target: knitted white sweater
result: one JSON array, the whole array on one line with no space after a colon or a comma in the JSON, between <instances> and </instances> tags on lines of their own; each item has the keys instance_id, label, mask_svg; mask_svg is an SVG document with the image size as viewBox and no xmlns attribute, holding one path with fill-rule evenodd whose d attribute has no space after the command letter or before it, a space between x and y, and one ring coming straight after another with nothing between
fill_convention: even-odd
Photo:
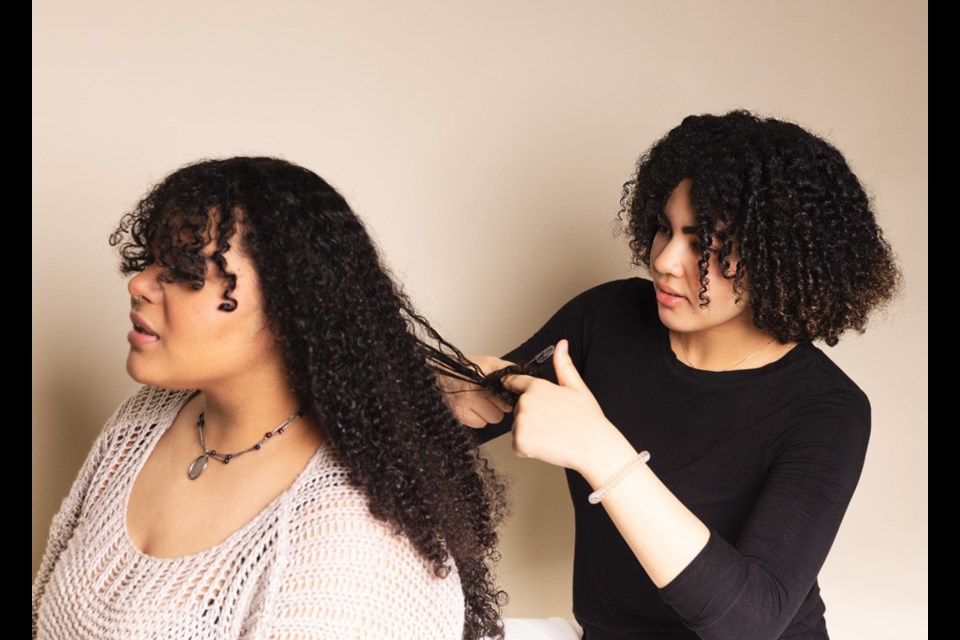
<instances>
[{"instance_id":1,"label":"knitted white sweater","mask_svg":"<svg viewBox=\"0 0 960 640\"><path fill-rule=\"evenodd\" d=\"M370 514L365 497L348 483L346 473L329 447L322 446L293 484L253 519L216 546L195 554L167 560L146 555L133 546L126 531L126 505L135 477L164 430L168 428L190 394L144 387L117 410L96 442L53 522L45 555L33 587L33 636L46 639L154 639L189 640L238 638L283 640L348 638L461 640L464 622L464 602L459 578L454 568L445 579L437 578L406 537L398 536Z\"/></svg>"}]
</instances>

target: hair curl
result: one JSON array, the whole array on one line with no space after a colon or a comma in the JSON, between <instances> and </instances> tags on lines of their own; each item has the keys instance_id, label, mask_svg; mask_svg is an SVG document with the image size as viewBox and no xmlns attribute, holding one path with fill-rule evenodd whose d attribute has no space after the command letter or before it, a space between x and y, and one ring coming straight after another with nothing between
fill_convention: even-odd
<instances>
[{"instance_id":1,"label":"hair curl","mask_svg":"<svg viewBox=\"0 0 960 640\"><path fill-rule=\"evenodd\" d=\"M451 415L427 361L431 340L461 356L419 314L383 265L365 228L340 194L314 172L279 159L258 156L197 162L177 170L153 188L131 212L124 216L109 242L119 248L123 273L138 272L155 263L162 267L162 279L192 282L195 289L204 286L204 247L213 235L216 247L212 258L227 281L220 310L231 312L238 304L230 295L237 282L223 256L236 236L255 265L260 281L265 315L282 351L291 383L308 415L314 416L343 460L352 482L366 494L371 512L407 537L440 577L445 576L450 556L456 564L465 598L464 638L503 637L499 611L507 596L495 586L491 566L498 560L496 528L504 515L503 486L469 434Z\"/></svg>"},{"instance_id":2,"label":"hair curl","mask_svg":"<svg viewBox=\"0 0 960 640\"><path fill-rule=\"evenodd\" d=\"M714 240L719 244L718 258L725 278L732 279L736 296L746 295L755 325L782 342L820 340L833 347L848 328L863 333L870 312L886 303L898 289L901 277L895 258L878 225L866 194L840 152L828 142L795 124L738 110L722 115L688 116L640 157L633 177L623 186L620 217L625 224L635 265L649 267L651 246L668 197L683 179L691 179L690 197L702 250L699 265L701 307L709 305L707 269ZM730 256L738 257L734 268Z\"/></svg>"}]
</instances>

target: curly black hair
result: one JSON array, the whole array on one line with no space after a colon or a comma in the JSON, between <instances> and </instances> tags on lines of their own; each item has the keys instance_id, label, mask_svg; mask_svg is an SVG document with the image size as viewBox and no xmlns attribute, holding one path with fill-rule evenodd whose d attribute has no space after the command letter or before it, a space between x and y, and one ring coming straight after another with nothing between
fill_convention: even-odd
<instances>
[{"instance_id":1,"label":"curly black hair","mask_svg":"<svg viewBox=\"0 0 960 640\"><path fill-rule=\"evenodd\" d=\"M781 342L823 340L832 347L848 328L863 333L870 312L884 305L900 287L901 275L896 260L877 223L868 196L841 153L827 141L792 123L737 110L721 115L688 116L640 157L633 178L624 184L619 217L625 224L635 265L650 268L650 250L667 198L682 180L691 179L690 199L703 252L699 262L701 307L709 304L707 271L711 247L719 245L718 258L725 278L732 279L735 295L746 296L755 326L769 333Z\"/></svg>"},{"instance_id":2,"label":"curly black hair","mask_svg":"<svg viewBox=\"0 0 960 640\"><path fill-rule=\"evenodd\" d=\"M363 224L336 190L315 173L283 160L265 157L238 157L187 164L160 182L121 221L109 242L119 247L122 273L138 272L155 263L162 267L162 279L204 285L205 262L202 251L212 235L217 247L212 258L227 281L220 310L230 313L238 304L230 295L237 282L223 256L236 236L259 275L265 315L284 356L288 377L307 414L316 419L348 470L350 481L367 495L371 513L407 537L440 577L447 576L450 556L455 562L465 598L464 638L502 637L500 611L507 596L495 586L491 566L498 560L496 528L504 516L503 485L466 430L452 416L427 360L435 342L459 355L418 312L384 266Z\"/></svg>"}]
</instances>

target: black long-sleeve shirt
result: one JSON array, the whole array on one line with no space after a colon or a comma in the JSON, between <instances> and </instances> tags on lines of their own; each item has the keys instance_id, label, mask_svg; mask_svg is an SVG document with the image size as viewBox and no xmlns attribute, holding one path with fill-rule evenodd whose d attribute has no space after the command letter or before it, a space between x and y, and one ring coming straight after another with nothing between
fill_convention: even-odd
<instances>
[{"instance_id":1,"label":"black long-sleeve shirt","mask_svg":"<svg viewBox=\"0 0 960 640\"><path fill-rule=\"evenodd\" d=\"M528 341L504 357L521 363L562 338L569 339L571 358L609 420L620 429L634 447L651 451L650 467L679 500L711 529L707 545L669 585L657 590L602 507L587 502L591 487L577 472L566 470L576 522L573 589L574 614L585 630L585 639L730 640L820 640L828 638L817 578L860 476L870 430L870 405L864 393L827 356L811 343L801 343L777 361L756 369L721 372L700 371L683 365L671 351L667 328L659 321L653 286L649 281L636 278L605 283L573 298ZM481 431L483 441L508 432L513 421L510 413L504 421Z\"/></svg>"}]
</instances>

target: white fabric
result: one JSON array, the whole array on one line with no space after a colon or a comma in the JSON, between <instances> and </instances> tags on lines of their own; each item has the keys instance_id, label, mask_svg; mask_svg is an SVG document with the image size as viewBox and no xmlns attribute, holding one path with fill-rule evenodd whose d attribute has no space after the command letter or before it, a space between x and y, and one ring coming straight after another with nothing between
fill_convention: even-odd
<instances>
[{"instance_id":1,"label":"white fabric","mask_svg":"<svg viewBox=\"0 0 960 640\"><path fill-rule=\"evenodd\" d=\"M329 448L322 446L293 485L255 518L218 545L199 553L175 559L161 559L146 555L134 547L126 533L126 504L134 479L155 444L189 396L189 392L171 392L145 387L121 406L98 439L52 525L47 549L33 588L34 637L45 639L234 639L462 639L464 603L459 577L453 568L446 579L437 578L406 537L394 535L388 526L370 516L365 496L347 483L346 472Z\"/></svg>"},{"instance_id":2,"label":"white fabric","mask_svg":"<svg viewBox=\"0 0 960 640\"><path fill-rule=\"evenodd\" d=\"M575 621L557 617L543 619L521 618L504 618L505 640L580 640L583 631Z\"/></svg>"}]
</instances>

